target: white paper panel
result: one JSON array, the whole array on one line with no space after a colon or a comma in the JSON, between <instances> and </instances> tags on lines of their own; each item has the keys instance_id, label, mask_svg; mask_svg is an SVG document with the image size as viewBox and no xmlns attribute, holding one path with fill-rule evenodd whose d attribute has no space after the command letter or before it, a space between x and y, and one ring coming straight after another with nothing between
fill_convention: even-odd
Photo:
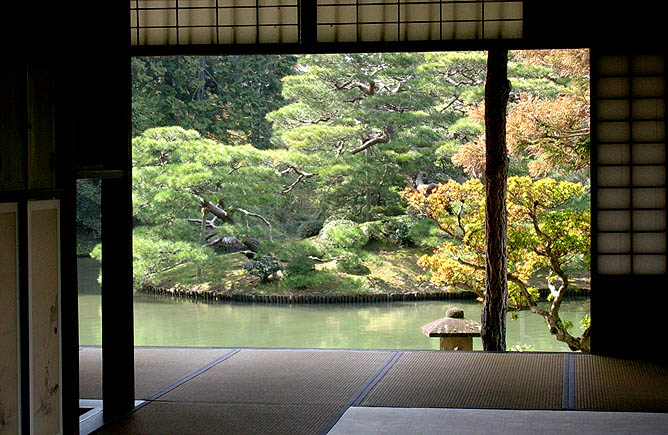
<instances>
[{"instance_id":1,"label":"white paper panel","mask_svg":"<svg viewBox=\"0 0 668 435\"><path fill-rule=\"evenodd\" d=\"M596 146L598 164L615 166L598 166L597 171L597 227L600 232L612 231L627 232L627 235L600 233L597 238L599 254L597 262L601 274L645 274L666 273L666 188L665 99L664 56L604 56L597 60L599 76L594 78L597 91L593 100L598 120L594 128L598 142ZM634 257L606 255L624 252L630 246ZM630 201L623 187L629 187L631 194Z\"/></svg>"},{"instance_id":2,"label":"white paper panel","mask_svg":"<svg viewBox=\"0 0 668 435\"><path fill-rule=\"evenodd\" d=\"M666 214L665 210L638 210L633 212L633 231L653 231L658 232L666 230Z\"/></svg>"},{"instance_id":3,"label":"white paper panel","mask_svg":"<svg viewBox=\"0 0 668 435\"><path fill-rule=\"evenodd\" d=\"M666 188L640 188L633 190L633 197L632 206L635 208L666 208Z\"/></svg>"},{"instance_id":4,"label":"white paper panel","mask_svg":"<svg viewBox=\"0 0 668 435\"><path fill-rule=\"evenodd\" d=\"M635 97L649 97L664 96L665 88L665 83L663 77L634 77L632 83L632 95Z\"/></svg>"},{"instance_id":5,"label":"white paper panel","mask_svg":"<svg viewBox=\"0 0 668 435\"><path fill-rule=\"evenodd\" d=\"M216 3L216 0L179 0L178 3L180 7L215 7ZM172 0L172 4L176 1ZM248 0L245 1L248 3Z\"/></svg>"},{"instance_id":6,"label":"white paper panel","mask_svg":"<svg viewBox=\"0 0 668 435\"><path fill-rule=\"evenodd\" d=\"M29 255L30 342L31 432L37 434L51 434L62 433L61 422L60 335L60 307L59 220L59 208L58 201L34 201L28 203Z\"/></svg>"},{"instance_id":7,"label":"white paper panel","mask_svg":"<svg viewBox=\"0 0 668 435\"><path fill-rule=\"evenodd\" d=\"M608 209L629 208L631 205L631 190L627 188L625 189L600 189L598 196L598 205L600 209Z\"/></svg>"},{"instance_id":8,"label":"white paper panel","mask_svg":"<svg viewBox=\"0 0 668 435\"><path fill-rule=\"evenodd\" d=\"M410 41L433 40L440 40L440 23L408 23L406 24L402 24L402 34L406 40Z\"/></svg>"},{"instance_id":9,"label":"white paper panel","mask_svg":"<svg viewBox=\"0 0 668 435\"><path fill-rule=\"evenodd\" d=\"M201 1L191 0L131 0L130 5L130 27L133 45L216 44L280 43L298 43L298 23L299 19L298 0L245 0L225 1L205 0Z\"/></svg>"},{"instance_id":10,"label":"white paper panel","mask_svg":"<svg viewBox=\"0 0 668 435\"><path fill-rule=\"evenodd\" d=\"M148 9L140 9L130 15L135 15L135 16L142 27L174 26L176 25L177 16L176 9L158 8L150 8Z\"/></svg>"},{"instance_id":11,"label":"white paper panel","mask_svg":"<svg viewBox=\"0 0 668 435\"><path fill-rule=\"evenodd\" d=\"M598 58L597 64L598 72L601 76L619 75L628 74L628 57L624 56L603 56Z\"/></svg>"},{"instance_id":12,"label":"white paper panel","mask_svg":"<svg viewBox=\"0 0 668 435\"><path fill-rule=\"evenodd\" d=\"M652 55L646 55L642 56L637 56L633 58L632 63L632 73L640 75L647 74L661 75L664 71L664 60L662 56Z\"/></svg>"},{"instance_id":13,"label":"white paper panel","mask_svg":"<svg viewBox=\"0 0 668 435\"><path fill-rule=\"evenodd\" d=\"M599 120L604 121L625 120L629 118L631 113L628 100L603 100L598 105L597 111Z\"/></svg>"},{"instance_id":14,"label":"white paper panel","mask_svg":"<svg viewBox=\"0 0 668 435\"><path fill-rule=\"evenodd\" d=\"M634 186L660 186L665 184L666 180L665 166L637 166L632 168L632 182Z\"/></svg>"},{"instance_id":15,"label":"white paper panel","mask_svg":"<svg viewBox=\"0 0 668 435\"><path fill-rule=\"evenodd\" d=\"M666 233L639 233L634 235L633 240L633 252L641 254L664 254L666 250Z\"/></svg>"},{"instance_id":16,"label":"white paper panel","mask_svg":"<svg viewBox=\"0 0 668 435\"><path fill-rule=\"evenodd\" d=\"M357 35L356 33L357 29L355 25L339 25L337 26L318 26L318 37L320 41L337 42L357 42Z\"/></svg>"},{"instance_id":17,"label":"white paper panel","mask_svg":"<svg viewBox=\"0 0 668 435\"><path fill-rule=\"evenodd\" d=\"M378 24L367 24L359 26L359 36L358 40L362 42L383 41L396 41L398 38L398 30L396 25Z\"/></svg>"},{"instance_id":18,"label":"white paper panel","mask_svg":"<svg viewBox=\"0 0 668 435\"><path fill-rule=\"evenodd\" d=\"M445 22L443 25L443 40L460 40L479 39L482 34L482 24L477 22Z\"/></svg>"},{"instance_id":19,"label":"white paper panel","mask_svg":"<svg viewBox=\"0 0 668 435\"><path fill-rule=\"evenodd\" d=\"M631 228L630 223L631 215L630 211L602 211L598 212L597 227L599 231L630 231Z\"/></svg>"},{"instance_id":20,"label":"white paper panel","mask_svg":"<svg viewBox=\"0 0 668 435\"><path fill-rule=\"evenodd\" d=\"M631 250L631 238L629 233L603 233L598 235L598 248L600 253L610 254L619 253L629 253Z\"/></svg>"},{"instance_id":21,"label":"white paper panel","mask_svg":"<svg viewBox=\"0 0 668 435\"><path fill-rule=\"evenodd\" d=\"M485 20L503 20L507 18L522 17L522 13L523 3L519 1L513 2L486 2L484 5L484 16Z\"/></svg>"},{"instance_id":22,"label":"white paper panel","mask_svg":"<svg viewBox=\"0 0 668 435\"><path fill-rule=\"evenodd\" d=\"M419 22L432 21L435 17L439 17L439 4L435 3L418 6L402 0L400 8L400 14L402 18L402 21L411 22Z\"/></svg>"},{"instance_id":23,"label":"white paper panel","mask_svg":"<svg viewBox=\"0 0 668 435\"><path fill-rule=\"evenodd\" d=\"M2 305L2 314L0 318L0 433L6 433L10 434L19 433L19 389L18 326L17 320L18 297L18 275L17 270L18 260L17 237L17 225L18 217L16 203L0 204L0 301Z\"/></svg>"},{"instance_id":24,"label":"white paper panel","mask_svg":"<svg viewBox=\"0 0 668 435\"><path fill-rule=\"evenodd\" d=\"M175 45L177 40L177 36L176 29L162 28L157 29L139 29L139 40L141 45Z\"/></svg>"},{"instance_id":25,"label":"white paper panel","mask_svg":"<svg viewBox=\"0 0 668 435\"><path fill-rule=\"evenodd\" d=\"M255 9L248 8L238 9L226 8L224 9L219 9L218 14L219 24L225 26L230 26L249 25L253 26L256 24L255 13Z\"/></svg>"},{"instance_id":26,"label":"white paper panel","mask_svg":"<svg viewBox=\"0 0 668 435\"><path fill-rule=\"evenodd\" d=\"M598 168L598 185L603 187L622 186L629 186L631 178L630 179L631 174L630 167L626 166L606 166Z\"/></svg>"},{"instance_id":27,"label":"white paper panel","mask_svg":"<svg viewBox=\"0 0 668 435\"><path fill-rule=\"evenodd\" d=\"M628 255L599 255L597 264L599 273L609 275L618 275L631 273L631 257Z\"/></svg>"},{"instance_id":28,"label":"white paper panel","mask_svg":"<svg viewBox=\"0 0 668 435\"><path fill-rule=\"evenodd\" d=\"M599 122L597 126L598 137L601 142L624 142L630 139L631 132L630 123L626 122Z\"/></svg>"},{"instance_id":29,"label":"white paper panel","mask_svg":"<svg viewBox=\"0 0 668 435\"><path fill-rule=\"evenodd\" d=\"M633 257L633 274L666 274L666 255L637 255Z\"/></svg>"},{"instance_id":30,"label":"white paper panel","mask_svg":"<svg viewBox=\"0 0 668 435\"><path fill-rule=\"evenodd\" d=\"M632 151L633 153L633 164L665 164L665 144L634 144Z\"/></svg>"},{"instance_id":31,"label":"white paper panel","mask_svg":"<svg viewBox=\"0 0 668 435\"><path fill-rule=\"evenodd\" d=\"M633 119L659 119L665 117L665 99L661 98L653 98L651 99L637 99L631 100Z\"/></svg>"},{"instance_id":32,"label":"white paper panel","mask_svg":"<svg viewBox=\"0 0 668 435\"><path fill-rule=\"evenodd\" d=\"M639 142L646 142L663 141L665 138L665 125L663 121L644 121L640 122L632 122L632 140Z\"/></svg>"},{"instance_id":33,"label":"white paper panel","mask_svg":"<svg viewBox=\"0 0 668 435\"><path fill-rule=\"evenodd\" d=\"M396 23L399 18L399 10L396 3L392 4L384 5L367 5L361 4L357 9L359 24L369 23L386 22L391 21L396 27Z\"/></svg>"},{"instance_id":34,"label":"white paper panel","mask_svg":"<svg viewBox=\"0 0 668 435\"><path fill-rule=\"evenodd\" d=\"M395 41L405 41L465 39L516 39L522 37L523 1L431 0L409 1L347 0L317 0L318 42ZM299 0L238 0L232 1L194 0L130 0L130 25L132 45L212 44L287 43L298 43Z\"/></svg>"},{"instance_id":35,"label":"white paper panel","mask_svg":"<svg viewBox=\"0 0 668 435\"><path fill-rule=\"evenodd\" d=\"M178 21L180 26L188 27L193 26L216 26L216 14L211 12L209 9L178 9Z\"/></svg>"},{"instance_id":36,"label":"white paper panel","mask_svg":"<svg viewBox=\"0 0 668 435\"><path fill-rule=\"evenodd\" d=\"M630 91L629 78L601 78L598 82L598 97L603 98L615 98L628 97Z\"/></svg>"},{"instance_id":37,"label":"white paper panel","mask_svg":"<svg viewBox=\"0 0 668 435\"><path fill-rule=\"evenodd\" d=\"M603 144L598 147L598 164L626 164L630 163L630 144Z\"/></svg>"}]
</instances>

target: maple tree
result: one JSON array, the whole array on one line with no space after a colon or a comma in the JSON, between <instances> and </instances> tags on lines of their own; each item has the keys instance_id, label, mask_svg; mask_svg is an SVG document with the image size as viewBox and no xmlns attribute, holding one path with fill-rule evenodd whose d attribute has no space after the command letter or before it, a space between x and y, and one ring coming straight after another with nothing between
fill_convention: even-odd
<instances>
[{"instance_id":1,"label":"maple tree","mask_svg":"<svg viewBox=\"0 0 668 435\"><path fill-rule=\"evenodd\" d=\"M552 334L574 350L589 351L589 326L579 338L570 333L572 325L560 319L559 310L566 290L573 287L565 267L580 258L589 261L590 236L590 211L568 207L568 203L586 192L581 184L547 178L533 181L528 177L513 176L508 179L507 201L508 223L508 251L507 256L508 304L511 311L529 310L544 318ZM409 187L401 193L412 208L435 223L445 236L444 242L430 255L423 255L417 263L427 272L424 278L436 284L442 284L474 292L481 298L485 298L485 186L476 178L460 183L450 179L428 195ZM549 307L545 308L538 289L529 284L529 279L541 269L548 269Z\"/></svg>"},{"instance_id":2,"label":"maple tree","mask_svg":"<svg viewBox=\"0 0 668 435\"><path fill-rule=\"evenodd\" d=\"M527 85L514 96L508 109L507 122L508 155L516 161L525 160L529 175L536 177L555 173L563 175L588 169L590 160L589 113L589 88L588 84L589 66L588 50L532 50L514 53L515 62L519 61L533 68L545 67L546 79L560 85L557 93L543 91L538 87L532 89ZM462 145L452 158L453 163L472 177L481 177L484 171L485 159L485 136L481 133ZM484 101L469 107L467 114L469 120L475 124L484 124Z\"/></svg>"}]
</instances>

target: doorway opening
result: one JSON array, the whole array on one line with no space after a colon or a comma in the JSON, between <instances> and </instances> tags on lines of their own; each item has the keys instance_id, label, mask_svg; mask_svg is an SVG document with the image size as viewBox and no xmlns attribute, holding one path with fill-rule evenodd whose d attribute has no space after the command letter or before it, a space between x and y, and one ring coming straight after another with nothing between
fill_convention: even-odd
<instances>
[{"instance_id":1,"label":"doorway opening","mask_svg":"<svg viewBox=\"0 0 668 435\"><path fill-rule=\"evenodd\" d=\"M452 304L464 309L466 318L480 320L480 268L481 167L484 163L483 123L481 118L486 56L484 52L451 52L283 56L169 57L133 59L133 195L134 210L135 344L142 346L180 346L405 349L438 349L438 341L421 335L420 326L443 316ZM565 330L577 337L588 327L589 217L589 82L587 50L547 50L511 53L508 72L513 86L509 108L510 180L510 231L511 308L507 343L515 350L568 351L568 345L552 337L542 317L532 313L524 291L545 311L566 279L566 299L559 308ZM535 224L564 248L554 259L563 267L554 271L545 252L546 240L533 230ZM520 201L528 196L542 202L533 214Z\"/></svg>"}]
</instances>

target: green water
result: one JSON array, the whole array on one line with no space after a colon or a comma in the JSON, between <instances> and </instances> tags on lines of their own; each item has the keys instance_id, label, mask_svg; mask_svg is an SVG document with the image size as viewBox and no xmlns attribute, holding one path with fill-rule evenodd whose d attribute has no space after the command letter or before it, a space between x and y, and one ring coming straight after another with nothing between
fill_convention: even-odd
<instances>
[{"instance_id":1,"label":"green water","mask_svg":"<svg viewBox=\"0 0 668 435\"><path fill-rule=\"evenodd\" d=\"M481 304L471 301L431 301L355 304L309 305L283 305L228 303L209 303L139 294L134 297L135 346L195 346L250 347L387 349L438 349L438 339L430 339L421 334L420 326L443 316L449 307L457 306L463 309L467 318L480 320ZM95 278L97 274L97 263L88 259L79 259L80 279L79 297L80 317L80 345L101 345L101 313L99 291ZM540 351L568 351L568 348L550 335L542 318L529 312L521 312L517 320L507 320L507 345L528 344ZM562 319L574 322L579 333L579 320L589 312L589 299L565 301L561 309ZM474 338L474 349L482 349L480 339Z\"/></svg>"}]
</instances>

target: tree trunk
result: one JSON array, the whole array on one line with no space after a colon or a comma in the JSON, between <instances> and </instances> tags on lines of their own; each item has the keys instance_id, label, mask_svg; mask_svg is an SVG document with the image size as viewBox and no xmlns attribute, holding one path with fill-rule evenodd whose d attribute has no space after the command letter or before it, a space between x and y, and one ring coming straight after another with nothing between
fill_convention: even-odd
<instances>
[{"instance_id":1,"label":"tree trunk","mask_svg":"<svg viewBox=\"0 0 668 435\"><path fill-rule=\"evenodd\" d=\"M205 67L206 69L206 63L207 59L205 55L200 58L200 69L197 75L198 88L195 93L194 100L199 101L203 100L204 95L204 91L206 76Z\"/></svg>"},{"instance_id":2,"label":"tree trunk","mask_svg":"<svg viewBox=\"0 0 668 435\"><path fill-rule=\"evenodd\" d=\"M486 229L486 294L481 319L481 335L484 351L506 351L506 320L508 299L507 284L507 222L506 199L508 163L506 139L506 112L510 89L510 83L507 78L507 50L493 49L488 52L487 71L487 78L485 92L486 165L485 169L486 201L485 225Z\"/></svg>"},{"instance_id":3,"label":"tree trunk","mask_svg":"<svg viewBox=\"0 0 668 435\"><path fill-rule=\"evenodd\" d=\"M365 173L366 182L365 203L365 222L368 222L370 219L370 213L372 201L371 181L370 180L368 166ZM365 151L365 164L368 164L369 157L370 153L369 147Z\"/></svg>"}]
</instances>

